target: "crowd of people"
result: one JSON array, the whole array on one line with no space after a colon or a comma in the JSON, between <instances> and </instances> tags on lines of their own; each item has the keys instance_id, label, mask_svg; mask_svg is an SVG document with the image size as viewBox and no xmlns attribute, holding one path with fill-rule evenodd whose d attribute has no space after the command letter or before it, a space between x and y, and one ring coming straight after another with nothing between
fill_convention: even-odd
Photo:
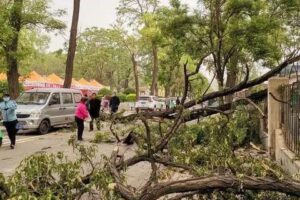
<instances>
[{"instance_id":1,"label":"crowd of people","mask_svg":"<svg viewBox=\"0 0 300 200\"><path fill-rule=\"evenodd\" d=\"M109 112L113 114L117 112L120 104L120 100L116 93L111 97L106 96L102 98L102 100L98 99L96 93L93 93L90 97L86 96L83 96L75 111L75 121L77 125L77 137L79 141L83 141L84 122L89 120L89 125L90 131L94 131L94 122L98 130L100 130L100 116L101 112ZM14 150L16 143L16 135L18 131L18 122L16 113L17 105L15 101L11 99L9 94L3 94L3 100L0 104L0 109L2 116L3 124L6 129L10 142L10 148ZM0 146L2 145L3 135L0 129Z\"/></svg>"},{"instance_id":2,"label":"crowd of people","mask_svg":"<svg viewBox=\"0 0 300 200\"><path fill-rule=\"evenodd\" d=\"M77 107L75 114L75 120L77 124L77 138L79 141L83 141L84 121L89 121L89 131L93 131L94 129L94 123L96 123L97 130L100 130L100 116L101 112L106 112L109 110L111 114L113 114L117 112L119 108L120 102L120 100L118 96L117 96L115 92L112 97L110 97L106 96L101 99L103 100L98 99L96 93L93 93L90 97L86 96L82 97L81 101Z\"/></svg>"}]
</instances>

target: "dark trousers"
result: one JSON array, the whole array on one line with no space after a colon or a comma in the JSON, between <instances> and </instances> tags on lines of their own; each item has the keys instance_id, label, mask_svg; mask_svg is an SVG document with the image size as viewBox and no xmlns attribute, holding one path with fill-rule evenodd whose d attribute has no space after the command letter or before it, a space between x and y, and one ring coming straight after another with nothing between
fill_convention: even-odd
<instances>
[{"instance_id":1,"label":"dark trousers","mask_svg":"<svg viewBox=\"0 0 300 200\"><path fill-rule=\"evenodd\" d=\"M118 106L111 106L111 113L116 113L118 110Z\"/></svg>"},{"instance_id":2,"label":"dark trousers","mask_svg":"<svg viewBox=\"0 0 300 200\"><path fill-rule=\"evenodd\" d=\"M9 138L11 142L11 145L15 145L16 141L16 138L17 130L16 126L18 122L16 119L15 121L7 122L3 122L3 124L5 127L7 131Z\"/></svg>"},{"instance_id":3,"label":"dark trousers","mask_svg":"<svg viewBox=\"0 0 300 200\"><path fill-rule=\"evenodd\" d=\"M93 127L94 124L94 120L96 122L96 126L99 131L100 129L100 117L92 117L91 115L90 127L90 131L93 131L94 129L94 125Z\"/></svg>"},{"instance_id":4,"label":"dark trousers","mask_svg":"<svg viewBox=\"0 0 300 200\"><path fill-rule=\"evenodd\" d=\"M84 120L81 119L77 117L75 117L75 120L77 124L77 136L78 140L82 140L83 139L82 137L84 129Z\"/></svg>"}]
</instances>

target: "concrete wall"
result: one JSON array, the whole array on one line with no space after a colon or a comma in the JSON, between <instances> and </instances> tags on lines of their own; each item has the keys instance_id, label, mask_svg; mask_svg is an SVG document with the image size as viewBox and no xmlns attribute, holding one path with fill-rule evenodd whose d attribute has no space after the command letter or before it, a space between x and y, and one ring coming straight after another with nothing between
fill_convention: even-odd
<instances>
[{"instance_id":1,"label":"concrete wall","mask_svg":"<svg viewBox=\"0 0 300 200\"><path fill-rule=\"evenodd\" d=\"M290 82L288 78L280 77L275 77L268 80L268 139L268 150L270 155L286 172L299 178L300 172L300 159L291 151L287 148L281 128L281 103L275 100L270 94L271 92L277 99L282 100L282 96L280 93L279 88L283 85L289 84Z\"/></svg>"},{"instance_id":2,"label":"concrete wall","mask_svg":"<svg viewBox=\"0 0 300 200\"><path fill-rule=\"evenodd\" d=\"M269 78L268 85L268 133L268 151L271 157L275 159L275 153L276 149L275 144L275 130L281 128L281 103L275 100L270 94L271 93L278 99L282 99L279 89L282 85L285 85L289 83L289 82L288 78L282 77L274 77L270 79Z\"/></svg>"},{"instance_id":3,"label":"concrete wall","mask_svg":"<svg viewBox=\"0 0 300 200\"><path fill-rule=\"evenodd\" d=\"M281 129L277 129L275 132L276 143L276 147L275 158L277 163L287 172L291 175L293 175L295 178L300 179L300 160L293 152L289 150L285 144L284 137Z\"/></svg>"}]
</instances>

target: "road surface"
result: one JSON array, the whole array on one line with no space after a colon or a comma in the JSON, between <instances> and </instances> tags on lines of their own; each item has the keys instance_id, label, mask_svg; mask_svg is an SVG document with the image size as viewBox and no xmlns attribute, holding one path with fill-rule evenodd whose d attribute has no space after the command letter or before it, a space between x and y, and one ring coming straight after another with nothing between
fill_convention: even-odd
<instances>
[{"instance_id":1,"label":"road surface","mask_svg":"<svg viewBox=\"0 0 300 200\"><path fill-rule=\"evenodd\" d=\"M35 133L27 133L23 135L18 135L17 137L16 148L12 150L9 148L10 143L6 134L5 133L3 144L0 150L0 173L2 173L7 177L13 174L15 170L20 164L22 160L31 155L35 153L43 151L48 153L65 152L63 153L71 158L76 155L75 154L72 147L68 145L68 141L71 136L75 134L68 129L58 129L45 135L39 135ZM140 164L131 169L129 169L127 173L128 179L128 183L134 186L139 186L146 181L148 177L147 172L148 167L151 167L146 163L140 163ZM135 146L127 146L122 144L112 143L100 143L102 144L97 144L98 148L97 147L98 152L97 155L104 155L109 156L115 147L118 146L120 147L121 151L126 151L127 157L132 156L135 151ZM96 132L90 132L86 129L83 136L84 139L83 144L90 145L93 138Z\"/></svg>"}]
</instances>

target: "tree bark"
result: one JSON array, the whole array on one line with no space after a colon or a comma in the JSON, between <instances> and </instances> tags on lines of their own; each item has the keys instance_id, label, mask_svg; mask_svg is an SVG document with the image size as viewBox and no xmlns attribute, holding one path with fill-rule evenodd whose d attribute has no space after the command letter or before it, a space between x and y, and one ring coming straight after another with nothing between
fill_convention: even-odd
<instances>
[{"instance_id":1,"label":"tree bark","mask_svg":"<svg viewBox=\"0 0 300 200\"><path fill-rule=\"evenodd\" d=\"M149 200L158 199L169 194L181 193L192 192L196 191L200 194L204 194L213 190L225 190L231 188L231 189L242 190L271 191L275 191L297 196L300 196L300 183L295 181L274 179L266 177L252 177L246 176L242 178L238 178L233 176L213 176L211 177L202 177L190 179L171 182L157 184L157 185L150 188L147 192L147 194L142 194L141 200Z\"/></svg>"},{"instance_id":2,"label":"tree bark","mask_svg":"<svg viewBox=\"0 0 300 200\"><path fill-rule=\"evenodd\" d=\"M10 26L11 26L13 30L12 37L10 41L5 48L5 53L8 71L7 69L7 77L8 81L9 93L12 99L14 99L18 97L19 93L19 81L18 64L18 60L17 55L19 39L19 35L22 25L22 18L23 0L14 0L9 19Z\"/></svg>"},{"instance_id":3,"label":"tree bark","mask_svg":"<svg viewBox=\"0 0 300 200\"><path fill-rule=\"evenodd\" d=\"M237 70L236 70L231 69L227 71L227 77L226 84L226 88L231 88L235 86L233 85L235 85L237 81L237 77L238 73ZM231 103L232 101L234 96L232 95L234 94L231 94L225 97L225 103Z\"/></svg>"},{"instance_id":4,"label":"tree bark","mask_svg":"<svg viewBox=\"0 0 300 200\"><path fill-rule=\"evenodd\" d=\"M171 92L171 88L169 84L167 83L165 86L165 98L169 97Z\"/></svg>"},{"instance_id":5,"label":"tree bark","mask_svg":"<svg viewBox=\"0 0 300 200\"><path fill-rule=\"evenodd\" d=\"M152 82L151 86L150 95L157 95L158 91L158 69L159 71L158 66L158 49L157 45L153 42L152 41L152 45L153 61L153 65L152 78Z\"/></svg>"},{"instance_id":6,"label":"tree bark","mask_svg":"<svg viewBox=\"0 0 300 200\"><path fill-rule=\"evenodd\" d=\"M137 99L139 98L139 83L138 70L138 66L137 62L135 58L135 54L133 53L131 58L133 66L133 70L135 82L136 100Z\"/></svg>"},{"instance_id":7,"label":"tree bark","mask_svg":"<svg viewBox=\"0 0 300 200\"><path fill-rule=\"evenodd\" d=\"M80 0L74 0L73 7L74 5L73 12L72 23L71 27L69 43L68 55L67 58L65 74L64 87L65 88L70 88L71 86L73 74L73 68L75 55L77 44L77 33L79 17L80 7Z\"/></svg>"}]
</instances>

